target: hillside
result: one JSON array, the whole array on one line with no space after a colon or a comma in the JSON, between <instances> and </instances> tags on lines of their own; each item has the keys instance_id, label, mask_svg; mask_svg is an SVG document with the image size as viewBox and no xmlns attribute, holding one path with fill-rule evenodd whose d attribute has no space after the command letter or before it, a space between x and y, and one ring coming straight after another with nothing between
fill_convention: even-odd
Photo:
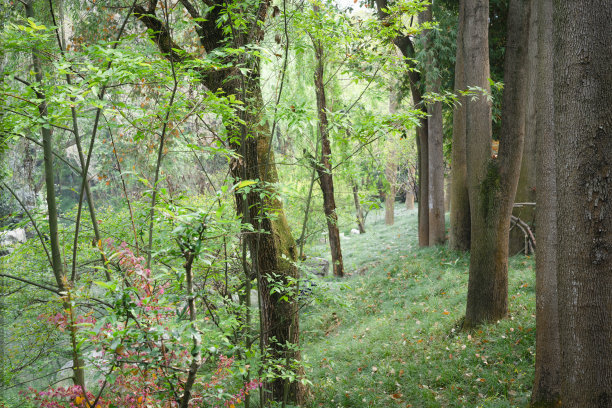
<instances>
[{"instance_id":1,"label":"hillside","mask_svg":"<svg viewBox=\"0 0 612 408\"><path fill-rule=\"evenodd\" d=\"M534 260L520 255L510 259L509 284L509 318L471 332L460 332L460 323L465 310L469 256L440 247L419 249L416 241L417 213L397 207L395 225L386 227L382 214L370 214L366 235L349 235L342 241L345 264L349 276L341 281L329 276L318 282L312 302L303 308L301 320L303 356L312 385L312 407L513 407L527 405L532 385L535 347L535 317ZM322 244L309 250L311 254L325 256L327 248Z\"/></svg>"}]
</instances>

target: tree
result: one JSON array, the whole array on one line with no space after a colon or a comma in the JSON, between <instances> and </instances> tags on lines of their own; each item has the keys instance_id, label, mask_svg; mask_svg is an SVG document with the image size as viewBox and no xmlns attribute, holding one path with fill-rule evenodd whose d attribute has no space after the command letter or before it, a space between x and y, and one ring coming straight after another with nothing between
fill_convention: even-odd
<instances>
[{"instance_id":1,"label":"tree","mask_svg":"<svg viewBox=\"0 0 612 408\"><path fill-rule=\"evenodd\" d=\"M464 327L469 328L484 322L503 318L507 311L508 236L511 213L518 180L524 136L525 107L527 71L526 67L527 59L530 8L528 0L510 0L508 15L508 35L505 59L504 88L502 107L502 131L498 158L491 155L490 107L483 94L476 102L467 102L466 111L468 176L471 217L471 252L466 312ZM464 36L466 85L488 89L488 41L487 36L488 2L480 0L468 0L465 4L465 31Z\"/></svg>"},{"instance_id":2,"label":"tree","mask_svg":"<svg viewBox=\"0 0 612 408\"><path fill-rule=\"evenodd\" d=\"M428 241L430 245L441 244L445 242L444 177L443 136L442 101L437 100L427 103L428 123L427 131L428 185L428 232ZM441 86L441 79L438 67L436 65L437 57L434 50L433 30L424 30L423 48L426 54L425 68L426 74L424 79L426 92L430 94L439 94ZM432 23L434 19L432 11L432 4L429 4L425 10L419 14L419 24Z\"/></svg>"},{"instance_id":3,"label":"tree","mask_svg":"<svg viewBox=\"0 0 612 408\"><path fill-rule=\"evenodd\" d=\"M459 0L459 16L457 32L457 45L455 69L455 91L458 97L453 114L453 134L451 168L451 190L449 246L453 250L466 251L470 249L470 209L467 182L466 131L466 107L467 101L466 97L461 95L461 91L465 91L465 57L464 53L465 7L465 0Z\"/></svg>"},{"instance_id":4,"label":"tree","mask_svg":"<svg viewBox=\"0 0 612 408\"><path fill-rule=\"evenodd\" d=\"M555 152L553 98L553 71L552 0L544 0L531 3L534 15L532 29L537 29L537 53L530 53L531 57L536 59L536 64L530 64L530 69L536 69L534 95L536 154L536 171L537 175L535 220L538 227L536 254L536 349L535 376L531 400L532 405L540 405L556 406L559 401L559 389L560 361L559 328L557 289L557 238Z\"/></svg>"},{"instance_id":5,"label":"tree","mask_svg":"<svg viewBox=\"0 0 612 408\"><path fill-rule=\"evenodd\" d=\"M327 114L327 103L325 94L324 71L324 53L323 46L320 39L312 37L315 57L315 71L314 78L317 107L319 133L321 144L321 158L320 163L315 163L319 178L319 182L323 195L323 206L328 228L329 240L332 259L334 277L344 277L344 270L338 224L338 217L336 213L336 206L334 194L334 186L331 160L332 156ZM313 9L315 16L320 16L321 12L319 7L315 5Z\"/></svg>"},{"instance_id":6,"label":"tree","mask_svg":"<svg viewBox=\"0 0 612 408\"><path fill-rule=\"evenodd\" d=\"M554 1L554 139L556 148L557 262L559 329L561 356L560 376L562 404L573 407L612 407L612 257L612 226L610 192L612 188L610 174L610 158L612 154L612 113L609 104L612 99L612 73L609 64L612 59L612 5L609 1L600 0L589 3Z\"/></svg>"},{"instance_id":7,"label":"tree","mask_svg":"<svg viewBox=\"0 0 612 408\"><path fill-rule=\"evenodd\" d=\"M260 57L247 52L239 54L236 60L222 50L228 45L235 50L243 50L262 41L265 33L260 27L266 20L270 4L264 0L254 5L241 5L229 6L220 1L213 4L195 4L188 0L180 0L183 6L192 19L198 42L207 54L219 53L222 57L223 69L199 72L202 83L210 90L221 89L227 95L232 95L247 107L239 113L240 122L225 123L231 135L231 147L240 155L233 158L229 168L236 180L256 181L261 189L251 188L246 195L238 189L236 195L237 210L245 224L251 224L259 234L245 234L257 279L260 299L261 340L263 347L270 347L273 358L299 360L299 353L296 349L299 337L297 295L293 295L288 301L283 299L282 293L272 291L272 282L279 281L288 286L297 280L298 272L293 262L297 260L297 248L284 214L282 204L275 194L273 186L278 179L274 157L271 147L271 139L274 132L263 118L263 102L260 84ZM135 7L135 15L149 30L151 38L167 58L177 63L186 63L196 58L174 42L168 23L156 15L160 3L150 2L147 9L140 5ZM301 402L304 391L300 383L278 378L266 385L268 393L263 397L279 401Z\"/></svg>"},{"instance_id":8,"label":"tree","mask_svg":"<svg viewBox=\"0 0 612 408\"><path fill-rule=\"evenodd\" d=\"M421 74L415 69L415 50L413 40L410 35L397 32L392 41L398 48L404 57L408 72L408 79L414 107L423 111L424 115L420 118L420 126L416 127L417 143L418 171L418 236L419 246L429 246L429 174L428 121L421 88ZM387 11L389 4L387 0L375 0L379 19L388 22L391 18Z\"/></svg>"}]
</instances>

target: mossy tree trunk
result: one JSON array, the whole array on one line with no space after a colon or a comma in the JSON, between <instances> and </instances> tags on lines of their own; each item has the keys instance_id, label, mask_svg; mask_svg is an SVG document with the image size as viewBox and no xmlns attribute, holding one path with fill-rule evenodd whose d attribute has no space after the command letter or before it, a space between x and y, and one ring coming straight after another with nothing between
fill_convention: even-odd
<instances>
[{"instance_id":1,"label":"mossy tree trunk","mask_svg":"<svg viewBox=\"0 0 612 408\"><path fill-rule=\"evenodd\" d=\"M511 0L509 4L507 45L505 60L504 88L502 106L502 129L498 159L491 156L490 106L483 95L476 102L467 102L467 150L469 189L471 212L471 245L469 279L466 312L464 327L468 328L505 317L507 313L508 269L508 237L511 213L518 180L524 135L528 40L530 7L529 0ZM488 0L466 0L465 17L466 85L488 89Z\"/></svg>"},{"instance_id":2,"label":"mossy tree trunk","mask_svg":"<svg viewBox=\"0 0 612 408\"><path fill-rule=\"evenodd\" d=\"M612 55L612 3L608 0L593 0L588 3L556 0L554 4L554 138L556 149L557 221L557 268L560 356L561 401L565 407L612 407L612 132L612 71L610 67Z\"/></svg>"},{"instance_id":3,"label":"mossy tree trunk","mask_svg":"<svg viewBox=\"0 0 612 408\"><path fill-rule=\"evenodd\" d=\"M557 236L556 199L557 195L555 165L553 67L552 0L541 0L532 4L532 13L537 14L531 29L537 29L537 54L531 54L536 60L535 68L537 77L534 102L535 112L536 170L537 174L535 219L538 226L536 254L536 350L535 375L531 399L531 405L554 407L559 405L560 350L557 287Z\"/></svg>"}]
</instances>

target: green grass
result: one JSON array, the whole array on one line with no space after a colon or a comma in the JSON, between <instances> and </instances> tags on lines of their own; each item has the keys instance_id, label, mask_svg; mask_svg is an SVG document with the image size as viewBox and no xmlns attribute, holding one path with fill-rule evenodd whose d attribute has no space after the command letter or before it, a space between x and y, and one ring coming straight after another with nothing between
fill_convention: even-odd
<instances>
[{"instance_id":1,"label":"green grass","mask_svg":"<svg viewBox=\"0 0 612 408\"><path fill-rule=\"evenodd\" d=\"M345 266L348 277L340 281L329 276L318 288L318 301L304 309L301 319L303 358L307 366L306 373L313 384L310 407L511 407L527 405L533 379L535 344L534 260L520 256L510 259L509 286L509 318L467 333L460 331L459 326L465 311L469 256L443 247L419 248L416 240L417 212L397 208L395 226L387 227L380 215L371 217L366 234L342 241ZM327 250L324 245L309 249L311 254L325 254Z\"/></svg>"}]
</instances>

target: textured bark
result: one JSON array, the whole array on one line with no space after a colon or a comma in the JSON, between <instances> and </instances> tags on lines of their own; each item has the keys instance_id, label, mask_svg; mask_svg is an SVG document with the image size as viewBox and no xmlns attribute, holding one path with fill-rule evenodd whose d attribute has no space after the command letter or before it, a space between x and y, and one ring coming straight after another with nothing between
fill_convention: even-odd
<instances>
[{"instance_id":1,"label":"textured bark","mask_svg":"<svg viewBox=\"0 0 612 408\"><path fill-rule=\"evenodd\" d=\"M416 139L418 163L418 176L417 180L418 190L418 236L419 246L429 246L429 207L428 202L429 192L428 127L428 121L426 117L420 118L420 124L416 129ZM392 40L404 57L408 70L408 76L413 104L415 108L427 113L425 108L420 86L421 82L421 77L419 73L415 68L414 60L415 54L414 45L409 35L399 35ZM388 7L387 0L376 0L377 11L379 19L384 20L389 17L385 10Z\"/></svg>"},{"instance_id":2,"label":"textured bark","mask_svg":"<svg viewBox=\"0 0 612 408\"><path fill-rule=\"evenodd\" d=\"M527 57L530 9L528 0L511 0L509 4L503 99L502 104L502 128L498 158L491 158L491 138L490 125L490 106L483 101L467 103L467 149L469 189L471 212L471 251L466 314L464 326L469 328L487 321L494 321L507 315L508 267L508 237L511 212L518 180L524 135L525 107L527 70ZM466 54L466 86L482 86L488 76L488 41L487 36L488 2L481 0L466 0L465 12L466 18L465 46Z\"/></svg>"},{"instance_id":3,"label":"textured bark","mask_svg":"<svg viewBox=\"0 0 612 408\"><path fill-rule=\"evenodd\" d=\"M612 71L609 66L612 59L612 4L609 0L593 0L588 3L556 0L554 4L554 128L556 152L557 212L557 262L559 329L561 356L561 400L564 406L576 408L589 407L612 407L612 180L610 172L612 167Z\"/></svg>"},{"instance_id":4,"label":"textured bark","mask_svg":"<svg viewBox=\"0 0 612 408\"><path fill-rule=\"evenodd\" d=\"M535 373L531 404L537 406L557 406L559 402L560 349L558 325L557 272L557 239L555 158L553 94L553 73L552 0L532 1L532 13L537 14L531 29L537 28L537 54L529 54L537 60L535 65L530 64L530 69L536 68L536 81L534 101L535 111L536 171L538 175L536 187L536 207L535 214L538 242L536 249L536 350Z\"/></svg>"},{"instance_id":5,"label":"textured bark","mask_svg":"<svg viewBox=\"0 0 612 408\"><path fill-rule=\"evenodd\" d=\"M329 132L327 114L327 105L324 82L323 78L324 74L323 51L320 41L313 40L314 44L316 65L314 77L315 89L317 106L319 131L321 143L321 162L317 164L317 170L319 177L319 183L322 188L324 213L326 218L327 224L334 276L340 277L344 276L343 262L335 201L331 159L332 154L329 136ZM314 6L315 13L319 12L318 6Z\"/></svg>"},{"instance_id":6,"label":"textured bark","mask_svg":"<svg viewBox=\"0 0 612 408\"><path fill-rule=\"evenodd\" d=\"M208 89L221 89L228 95L233 95L249 109L237 112L243 123L230 122L226 124L233 141L230 146L242 157L231 159L230 168L233 178L244 180L260 180L269 193L262 198L256 188L244 197L239 188L236 194L237 209L244 222L252 224L259 234L245 234L257 276L260 301L261 341L263 347L270 349L272 358L300 360L300 353L293 350L299 343L299 328L297 299L281 300L282 293L271 293L271 281L280 280L285 284L298 278L297 268L293 264L297 259L297 248L286 219L281 202L275 196L273 186L278 180L273 151L270 147L272 133L267 121L263 120L263 102L261 93L259 69L259 58L255 56L244 56L241 65L252 70L246 75L234 64L229 68L211 72L205 71L198 72L202 82ZM181 3L192 17L200 43L208 54L230 41L232 47L238 48L248 44L258 44L263 38L264 32L258 28L237 32L235 36L230 36L226 26L217 22L223 8L221 2L209 9L203 17L188 0L180 0ZM135 7L135 16L148 28L152 39L166 58L180 64L191 57L170 37L170 31L155 14L157 3L151 1L149 10L139 6ZM304 400L306 388L298 381L291 383L286 394L286 381L279 378L264 385L264 399L282 402L285 396L290 403L300 403ZM254 24L260 24L266 19L269 3L264 1L259 4L253 17ZM288 350L287 344L292 345Z\"/></svg>"},{"instance_id":7,"label":"textured bark","mask_svg":"<svg viewBox=\"0 0 612 408\"><path fill-rule=\"evenodd\" d=\"M466 252L470 247L470 207L467 183L466 128L466 106L467 100L465 96L458 95L458 99L453 114L453 133L451 171L450 214L449 248ZM457 45L455 71L455 93L466 90L465 81L464 32L465 28L464 17L465 0L460 0L459 7L459 16L457 32Z\"/></svg>"}]
</instances>

